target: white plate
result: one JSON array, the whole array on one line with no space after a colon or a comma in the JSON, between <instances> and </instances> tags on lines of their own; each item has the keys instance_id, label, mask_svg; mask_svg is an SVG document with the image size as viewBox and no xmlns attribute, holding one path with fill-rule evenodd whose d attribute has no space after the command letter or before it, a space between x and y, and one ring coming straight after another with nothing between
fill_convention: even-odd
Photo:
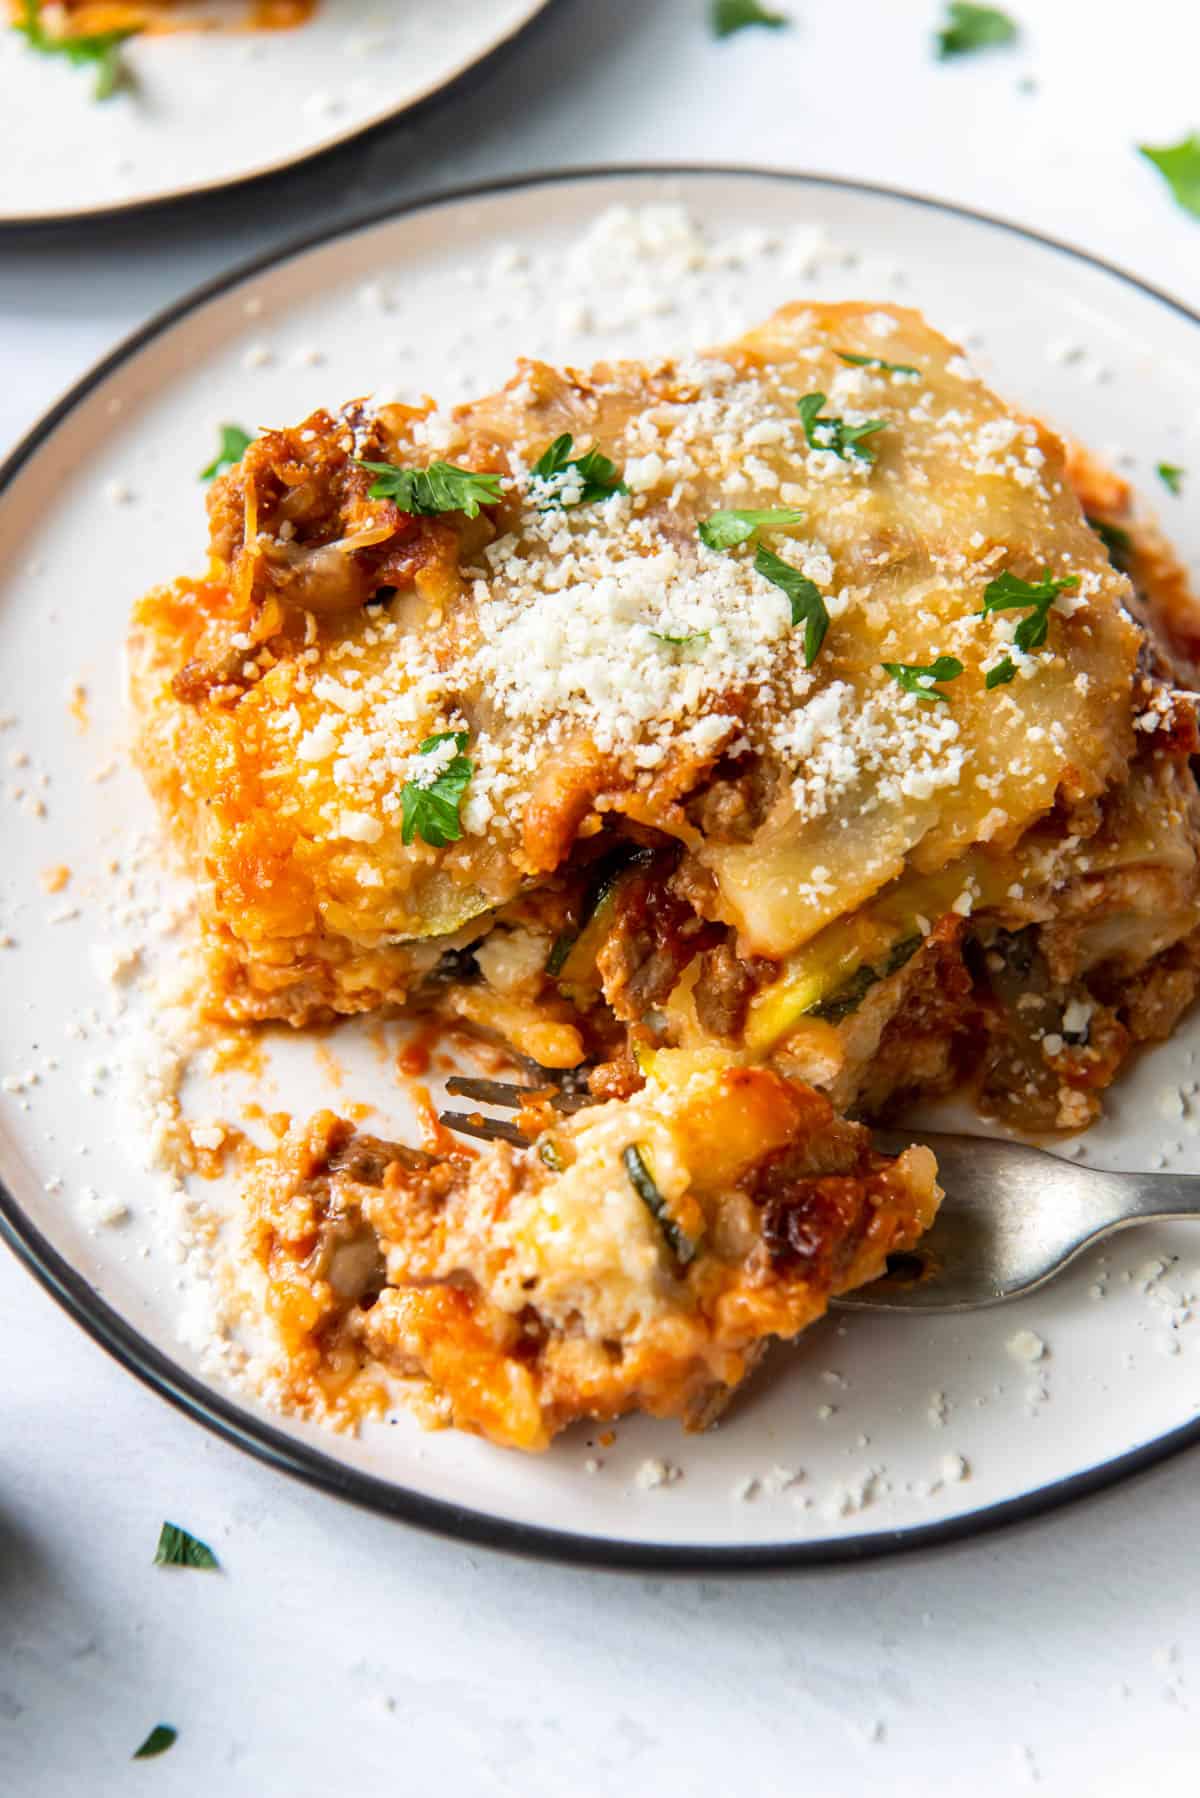
<instances>
[{"instance_id":1,"label":"white plate","mask_svg":"<svg viewBox=\"0 0 1200 1798\"><path fill-rule=\"evenodd\" d=\"M425 1436L405 1413L352 1441L275 1418L219 1379L186 1341L204 1300L203 1260L180 1264L173 1229L180 1202L137 1165L138 1137L119 1087L142 997L136 981L107 988L95 973L94 946L147 941L158 959L177 953L169 889L140 916L157 864L152 852L137 874L135 908L113 888L136 861L129 835L152 827L140 784L124 765L100 779L125 730L116 671L129 601L151 583L200 564L205 532L196 472L212 452L216 422L290 423L315 405L381 389L456 398L501 380L519 352L585 362L720 339L797 295L904 298L969 343L998 388L1127 465L1149 493L1156 460L1200 468L1200 321L1179 306L1100 264L1009 227L927 201L830 180L715 171L599 172L463 193L352 228L229 278L153 323L85 380L16 453L0 501L0 715L5 845L0 884L6 1002L0 1014L0 1156L9 1237L84 1324L135 1370L205 1420L306 1479L417 1521L509 1547L607 1563L745 1565L864 1554L959 1532L1063 1498L1200 1437L1200 1233L1185 1226L1136 1231L1022 1304L957 1319L833 1317L811 1331L706 1438L684 1438L673 1424L628 1420L607 1448L579 1429L533 1461L451 1433ZM1098 1165L1200 1168L1195 1020L1171 1044L1143 1057L1114 1093L1109 1117L1077 1151ZM339 1101L308 1040L275 1045L266 1106ZM335 1039L352 1090L403 1130L404 1107L386 1067L353 1025ZM230 1113L257 1083L230 1075L223 1091L186 1090L190 1113ZM1163 495L1170 531L1194 560L1200 550L1200 517ZM105 1229L83 1188L128 1202L129 1220ZM666 1460L682 1477L647 1490L636 1478L646 1460ZM1013 1357L1015 1332L1034 1331L1047 1348L1036 1363ZM74 681L88 687L86 733L67 714ZM38 876L58 863L73 870L66 890L46 895Z\"/></svg>"},{"instance_id":2,"label":"white plate","mask_svg":"<svg viewBox=\"0 0 1200 1798\"><path fill-rule=\"evenodd\" d=\"M509 42L546 9L551 0L321 0L316 16L303 27L280 32L179 33L133 39L122 52L133 78L129 86L101 104L94 101L92 72L31 52L17 33L0 26L0 112L4 120L4 154L0 161L0 225L75 219L199 193L281 170L403 114L451 85ZM240 0L224 0L234 18L245 10Z\"/></svg>"}]
</instances>

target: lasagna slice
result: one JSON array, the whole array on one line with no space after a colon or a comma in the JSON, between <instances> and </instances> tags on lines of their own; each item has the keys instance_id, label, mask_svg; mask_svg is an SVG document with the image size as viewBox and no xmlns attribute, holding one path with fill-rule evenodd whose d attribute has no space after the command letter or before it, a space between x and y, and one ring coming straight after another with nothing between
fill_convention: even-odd
<instances>
[{"instance_id":1,"label":"lasagna slice","mask_svg":"<svg viewBox=\"0 0 1200 1798\"><path fill-rule=\"evenodd\" d=\"M579 370L524 363L500 393L450 412L360 401L264 434L212 489L210 567L150 593L136 608L130 647L143 765L174 844L197 881L205 966L203 1004L213 1016L298 1026L380 1010L441 1018L494 1040L546 1074L567 1074L597 1103L578 1131L612 1130L625 1146L638 1140L630 1109L694 1055L776 1081L799 1104L831 1103L830 1143L846 1141L836 1116L873 1117L908 1095L970 1082L986 1112L1031 1128L1080 1128L1136 1042L1166 1034L1197 986L1200 814L1189 758L1198 745L1189 692L1192 602L1166 547L1129 512L1128 494L1039 423L1012 412L915 312L880 305L791 305L728 347L690 359ZM494 1301L495 1272L479 1221L490 1178L516 1181L511 1204L538 1206L567 1175L491 1149L435 1230L444 1235L437 1272L416 1279ZM416 1314L381 1287L357 1336L390 1365L432 1366L395 1321ZM396 1207L424 1233L427 1201L394 1175L398 1196L379 1232L390 1283L399 1295L414 1282ZM705 1355L676 1362L676 1400L651 1402L632 1377L622 1402L686 1411ZM287 1201L296 1145L255 1189L268 1209ZM739 1277L762 1278L799 1329L771 1262L750 1249ZM544 1434L572 1405L537 1399ZM455 1239L461 1215L480 1231L467 1255ZM705 1311L678 1281L679 1319ZM562 1236L565 1279L578 1245Z\"/></svg>"}]
</instances>

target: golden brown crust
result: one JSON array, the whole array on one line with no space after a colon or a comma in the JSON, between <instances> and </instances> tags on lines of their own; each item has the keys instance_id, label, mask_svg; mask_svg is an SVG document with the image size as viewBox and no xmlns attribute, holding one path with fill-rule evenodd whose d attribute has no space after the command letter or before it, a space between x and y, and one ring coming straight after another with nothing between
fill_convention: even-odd
<instances>
[{"instance_id":1,"label":"golden brown crust","mask_svg":"<svg viewBox=\"0 0 1200 1798\"><path fill-rule=\"evenodd\" d=\"M679 1087L594 1108L553 1129L555 1172L532 1151L490 1150L481 1158L440 1161L374 1143L360 1149L348 1126L327 1112L296 1133L250 1182L256 1251L268 1274L272 1312L283 1331L295 1402L320 1403L330 1356L344 1381L348 1360L426 1381L447 1420L506 1446L538 1450L574 1420L614 1418L633 1408L702 1425L757 1361L768 1336L793 1337L823 1312L830 1295L878 1275L890 1251L911 1246L931 1219L937 1198L932 1157L917 1149L894 1161L872 1153L865 1130L836 1119L826 1099L765 1071L695 1065L671 1069ZM670 1191L670 1215L696 1246L685 1266L628 1181L620 1149L636 1142ZM711 1131L724 1139L714 1155Z\"/></svg>"}]
</instances>

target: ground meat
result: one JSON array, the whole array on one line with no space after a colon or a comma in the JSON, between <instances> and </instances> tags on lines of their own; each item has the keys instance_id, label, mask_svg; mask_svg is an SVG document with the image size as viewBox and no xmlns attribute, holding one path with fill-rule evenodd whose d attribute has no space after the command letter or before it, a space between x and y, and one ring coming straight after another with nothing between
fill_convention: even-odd
<instances>
[{"instance_id":1,"label":"ground meat","mask_svg":"<svg viewBox=\"0 0 1200 1798\"><path fill-rule=\"evenodd\" d=\"M1134 1041L1159 1041L1168 1037L1182 1013L1193 1000L1200 985L1200 933L1196 933L1161 954L1127 980L1107 979L1103 971L1089 978L1089 987L1115 1008Z\"/></svg>"},{"instance_id":2,"label":"ground meat","mask_svg":"<svg viewBox=\"0 0 1200 1798\"><path fill-rule=\"evenodd\" d=\"M833 1175L785 1185L764 1201L762 1233L773 1266L800 1273L823 1284L836 1284L855 1259L871 1214L863 1181L853 1176Z\"/></svg>"},{"instance_id":3,"label":"ground meat","mask_svg":"<svg viewBox=\"0 0 1200 1798\"><path fill-rule=\"evenodd\" d=\"M728 1039L736 1038L743 1027L748 1003L756 989L777 974L777 964L762 958L743 960L738 957L732 941L727 940L706 952L702 959L700 974L694 989L696 1010L700 1023L711 1034Z\"/></svg>"},{"instance_id":4,"label":"ground meat","mask_svg":"<svg viewBox=\"0 0 1200 1798\"><path fill-rule=\"evenodd\" d=\"M201 705L211 697L215 689L224 689L229 698L236 698L251 685L244 672L249 653L244 649L238 648L226 652L212 660L194 659L186 663L172 678L171 689L176 699L185 704Z\"/></svg>"},{"instance_id":5,"label":"ground meat","mask_svg":"<svg viewBox=\"0 0 1200 1798\"><path fill-rule=\"evenodd\" d=\"M367 1134L356 1134L330 1154L327 1163L330 1173L341 1173L357 1183L377 1187L382 1186L389 1166L396 1165L408 1172L424 1171L434 1165L433 1158L426 1153Z\"/></svg>"},{"instance_id":6,"label":"ground meat","mask_svg":"<svg viewBox=\"0 0 1200 1798\"><path fill-rule=\"evenodd\" d=\"M412 415L407 407L369 413L360 402L344 409L337 419L324 410L314 413L296 430L265 432L252 443L237 466L213 484L208 503L213 554L228 567L235 589L244 577L256 606L273 596L289 606L319 614L359 609L382 589L411 586L422 577L454 583L464 534L474 549L495 534L485 512L466 531L461 516L412 516L387 499L371 499L369 491L375 477L357 462L391 460L394 438L388 422L394 414ZM254 541L246 543L247 499L254 524Z\"/></svg>"},{"instance_id":7,"label":"ground meat","mask_svg":"<svg viewBox=\"0 0 1200 1798\"><path fill-rule=\"evenodd\" d=\"M614 921L596 958L607 1005L620 1020L634 1023L667 998L683 970L695 956L716 945L723 933L721 927L704 923L674 891L667 878L673 856L658 859L649 869L634 869L622 879L616 897Z\"/></svg>"},{"instance_id":8,"label":"ground meat","mask_svg":"<svg viewBox=\"0 0 1200 1798\"><path fill-rule=\"evenodd\" d=\"M941 918L916 952L899 971L873 989L860 1008L861 1023L868 1027L875 1004L891 1008L873 1048L865 1048L852 1093L838 1092L838 1103L854 1103L857 1115L875 1116L913 1092L936 1093L949 1089L958 1077L958 1057L977 1030L978 1012L973 1000L974 982L962 956L968 923L955 913Z\"/></svg>"},{"instance_id":9,"label":"ground meat","mask_svg":"<svg viewBox=\"0 0 1200 1798\"><path fill-rule=\"evenodd\" d=\"M765 818L774 797L777 776L759 757L744 757L737 760L727 759L719 762L708 785L689 800L686 809L690 821L711 841L721 843L749 841Z\"/></svg>"}]
</instances>

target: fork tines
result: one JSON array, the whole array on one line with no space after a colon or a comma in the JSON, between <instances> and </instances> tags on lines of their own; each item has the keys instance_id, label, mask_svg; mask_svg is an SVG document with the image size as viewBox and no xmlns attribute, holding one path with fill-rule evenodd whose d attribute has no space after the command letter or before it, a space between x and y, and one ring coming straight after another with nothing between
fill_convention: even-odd
<instances>
[{"instance_id":1,"label":"fork tines","mask_svg":"<svg viewBox=\"0 0 1200 1798\"><path fill-rule=\"evenodd\" d=\"M453 1076L446 1081L446 1090L451 1095L515 1110L520 1108L530 1097L543 1096L554 1109L564 1114L573 1113L595 1102L590 1094L558 1090L549 1093L543 1088L474 1077Z\"/></svg>"},{"instance_id":2,"label":"fork tines","mask_svg":"<svg viewBox=\"0 0 1200 1798\"><path fill-rule=\"evenodd\" d=\"M529 1148L532 1141L512 1123L505 1119L488 1119L477 1113L472 1114L444 1111L439 1114L439 1121L446 1127L460 1134L489 1142L504 1141L518 1148Z\"/></svg>"}]
</instances>

